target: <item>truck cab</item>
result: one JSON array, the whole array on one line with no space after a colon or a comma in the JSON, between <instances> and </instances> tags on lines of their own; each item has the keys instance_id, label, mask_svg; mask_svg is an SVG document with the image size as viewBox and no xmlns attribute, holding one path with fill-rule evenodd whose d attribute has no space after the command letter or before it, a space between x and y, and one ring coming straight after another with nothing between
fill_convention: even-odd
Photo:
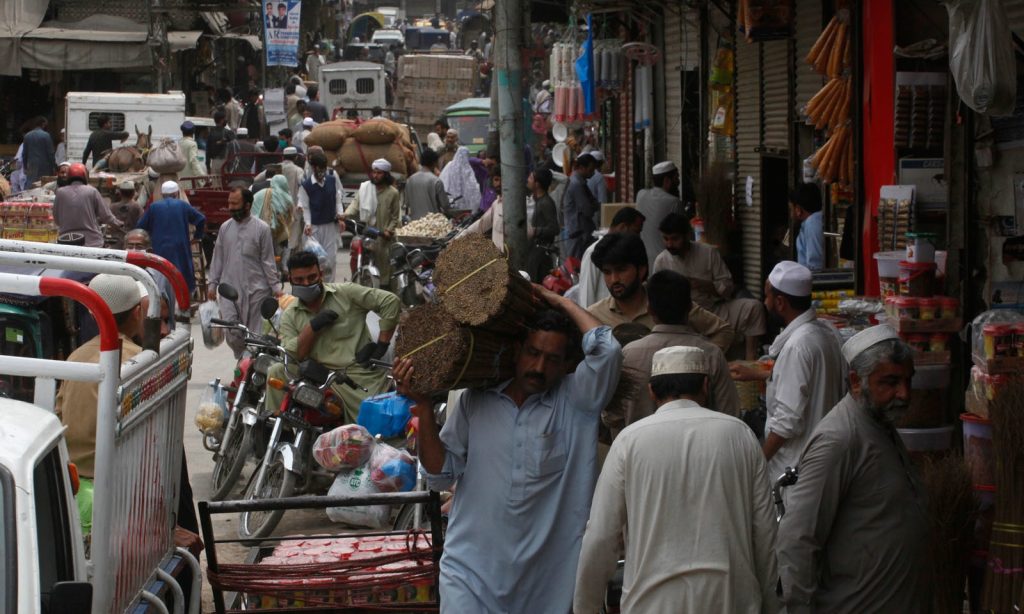
<instances>
[{"instance_id":1,"label":"truck cab","mask_svg":"<svg viewBox=\"0 0 1024 614\"><path fill-rule=\"evenodd\" d=\"M88 580L82 535L74 495L77 488L77 470L70 464L63 436L64 427L52 412L25 402L0 398L0 443L0 505L4 516L0 527L0 607L4 613L17 612L76 611L92 599L92 587Z\"/></svg>"},{"instance_id":2,"label":"truck cab","mask_svg":"<svg viewBox=\"0 0 1024 614\"><path fill-rule=\"evenodd\" d=\"M349 109L356 108L369 109L376 106L386 107L386 72L381 64L358 61L343 61L322 66L320 73L320 99L330 112L337 108ZM369 113L360 112L363 119L369 119Z\"/></svg>"}]
</instances>

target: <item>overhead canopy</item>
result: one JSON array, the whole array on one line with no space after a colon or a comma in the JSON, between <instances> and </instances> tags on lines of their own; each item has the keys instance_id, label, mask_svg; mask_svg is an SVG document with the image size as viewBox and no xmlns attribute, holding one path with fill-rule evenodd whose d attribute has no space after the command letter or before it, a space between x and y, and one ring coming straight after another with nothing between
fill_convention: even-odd
<instances>
[{"instance_id":1,"label":"overhead canopy","mask_svg":"<svg viewBox=\"0 0 1024 614\"><path fill-rule=\"evenodd\" d=\"M151 66L152 56L148 43L148 26L124 18L107 15L93 15L76 22L47 21L22 34L16 46L8 45L12 53L6 57L0 55L0 73L20 75L23 68L51 70L84 70Z\"/></svg>"},{"instance_id":2,"label":"overhead canopy","mask_svg":"<svg viewBox=\"0 0 1024 614\"><path fill-rule=\"evenodd\" d=\"M38 27L42 22L48 3L29 0L6 0L0 3L0 75L12 75L21 76L21 65L19 53L19 47L22 36Z\"/></svg>"}]
</instances>

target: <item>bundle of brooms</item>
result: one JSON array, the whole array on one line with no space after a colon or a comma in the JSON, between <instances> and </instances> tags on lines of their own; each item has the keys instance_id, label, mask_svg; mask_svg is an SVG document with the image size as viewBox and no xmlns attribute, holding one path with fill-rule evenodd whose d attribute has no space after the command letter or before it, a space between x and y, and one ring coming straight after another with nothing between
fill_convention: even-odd
<instances>
[{"instance_id":1,"label":"bundle of brooms","mask_svg":"<svg viewBox=\"0 0 1024 614\"><path fill-rule=\"evenodd\" d=\"M454 241L439 255L434 272L434 281L441 297L439 305L423 305L412 310L403 317L395 349L397 356L412 359L414 373L410 385L416 393L434 396L455 388L483 388L512 377L514 370L513 343L522 337L527 321L538 309L531 285L511 268L507 259L490 240L481 235L473 234Z\"/></svg>"},{"instance_id":2,"label":"bundle of brooms","mask_svg":"<svg viewBox=\"0 0 1024 614\"><path fill-rule=\"evenodd\" d=\"M995 462L995 485L996 489L995 512L990 541L982 605L984 609L998 614L1020 612L1024 590L1024 378L1011 378L1007 387L992 403L990 414L992 425L992 451Z\"/></svg>"},{"instance_id":3,"label":"bundle of brooms","mask_svg":"<svg viewBox=\"0 0 1024 614\"><path fill-rule=\"evenodd\" d=\"M973 491L970 471L960 454L950 454L939 458L926 458L922 467L923 482L928 498L929 526L928 554L927 558L929 585L934 587L932 594L932 611L938 614L963 612L964 588L978 507Z\"/></svg>"}]
</instances>

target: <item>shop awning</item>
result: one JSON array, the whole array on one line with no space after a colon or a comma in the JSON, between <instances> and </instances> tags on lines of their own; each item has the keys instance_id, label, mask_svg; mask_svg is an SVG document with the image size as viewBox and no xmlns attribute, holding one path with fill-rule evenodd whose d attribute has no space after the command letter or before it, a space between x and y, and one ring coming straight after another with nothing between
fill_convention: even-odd
<instances>
[{"instance_id":1,"label":"shop awning","mask_svg":"<svg viewBox=\"0 0 1024 614\"><path fill-rule=\"evenodd\" d=\"M203 31L172 31L167 33L169 47L171 52L183 51L196 48L199 38L203 35Z\"/></svg>"},{"instance_id":2,"label":"shop awning","mask_svg":"<svg viewBox=\"0 0 1024 614\"><path fill-rule=\"evenodd\" d=\"M124 18L107 15L93 15L77 22L48 21L22 35L12 58L8 58L2 65L8 70L15 70L4 74L19 74L22 68L64 71L151 66L152 56L148 43L148 26Z\"/></svg>"},{"instance_id":3,"label":"shop awning","mask_svg":"<svg viewBox=\"0 0 1024 614\"><path fill-rule=\"evenodd\" d=\"M25 34L35 29L42 23L48 3L31 0L6 0L0 3L0 75L9 75L20 76L22 68L19 50L21 39Z\"/></svg>"}]
</instances>

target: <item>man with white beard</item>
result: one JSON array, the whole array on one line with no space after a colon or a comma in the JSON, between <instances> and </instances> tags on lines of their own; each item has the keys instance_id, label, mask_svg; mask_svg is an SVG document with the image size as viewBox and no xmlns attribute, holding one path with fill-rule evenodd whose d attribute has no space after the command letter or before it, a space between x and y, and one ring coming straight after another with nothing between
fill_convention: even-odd
<instances>
[{"instance_id":1,"label":"man with white beard","mask_svg":"<svg viewBox=\"0 0 1024 614\"><path fill-rule=\"evenodd\" d=\"M786 511L778 530L777 553L782 600L789 614L816 612L920 612L930 601L925 584L928 566L925 561L929 524L924 489L894 424L908 411L913 373L913 352L889 326L876 326L860 332L843 345L843 355L849 365L850 392L822 419L799 459L798 480L786 493Z\"/></svg>"}]
</instances>

